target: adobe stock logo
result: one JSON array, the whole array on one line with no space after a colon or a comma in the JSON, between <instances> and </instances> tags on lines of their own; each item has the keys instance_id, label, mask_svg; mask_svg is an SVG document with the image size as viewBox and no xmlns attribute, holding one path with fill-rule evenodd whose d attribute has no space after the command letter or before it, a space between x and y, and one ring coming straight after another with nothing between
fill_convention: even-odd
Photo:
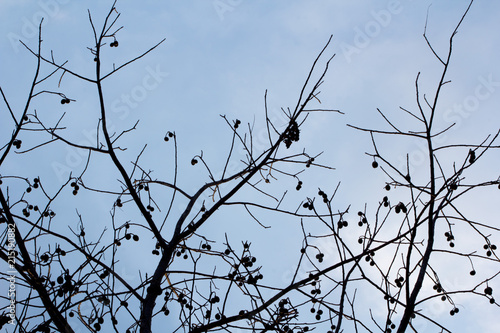
<instances>
[{"instance_id":1,"label":"adobe stock logo","mask_svg":"<svg viewBox=\"0 0 500 333\"><path fill-rule=\"evenodd\" d=\"M369 13L373 19L365 23L363 27L355 26L353 29L355 33L352 44L343 42L339 44L343 55L349 64L352 60L353 55L361 53L361 50L368 47L373 39L380 35L381 31L388 26L392 21L393 16L401 13L403 9L401 5L400 1L390 1L385 9L382 9L378 11L373 10Z\"/></svg>"},{"instance_id":2,"label":"adobe stock logo","mask_svg":"<svg viewBox=\"0 0 500 333\"><path fill-rule=\"evenodd\" d=\"M480 109L481 103L493 97L497 92L500 85L500 81L496 81L493 77L493 73L486 76L481 75L477 79L478 82L471 93L467 95L461 100L453 104L453 107L447 108L442 114L442 120L449 125L444 128L453 125L449 133L456 132L465 123L468 118ZM416 147L410 152L409 157L410 169L413 170L428 162L428 146L424 141L420 140L414 141ZM447 133L434 137L434 142L440 145L444 145L450 139ZM398 167L401 171L406 169L407 159L406 154L398 156ZM441 132L443 129L434 131L437 133Z\"/></svg>"},{"instance_id":3,"label":"adobe stock logo","mask_svg":"<svg viewBox=\"0 0 500 333\"><path fill-rule=\"evenodd\" d=\"M161 70L160 65L156 65L154 69L149 66L145 66L145 74L139 84L135 85L127 92L123 93L117 98L110 102L110 106L111 114L116 114L120 120L125 120L130 114L131 110L138 108L143 100L144 102L153 90L157 89L169 74ZM79 149L70 146L66 146L66 155L64 161L60 161L54 160L51 164L53 171L61 183L65 181L76 169L86 162L88 155L88 151L84 149ZM77 143L83 146L89 146L94 147L98 146L97 139L99 136L96 129L93 127L80 132L85 139ZM113 117L108 118L108 131L113 132L117 131L116 121L113 121Z\"/></svg>"},{"instance_id":4,"label":"adobe stock logo","mask_svg":"<svg viewBox=\"0 0 500 333\"><path fill-rule=\"evenodd\" d=\"M119 99L115 99L111 104L111 111L114 113L120 113L119 118L122 120L128 117L130 110L138 107L140 103L146 99L149 93L157 88L170 73L160 70L160 65L157 65L154 69L148 66L145 69L147 73L142 80L142 84L134 86L129 93L122 93Z\"/></svg>"},{"instance_id":5,"label":"adobe stock logo","mask_svg":"<svg viewBox=\"0 0 500 333\"><path fill-rule=\"evenodd\" d=\"M479 76L478 79L479 83L475 86L474 92L468 95L459 103L455 103L452 108L446 110L443 115L444 120L449 123L455 123L455 129L461 126L462 122L479 109L481 102L489 99L500 86L500 81L494 81L493 74L489 74L486 79L484 76Z\"/></svg>"},{"instance_id":6,"label":"adobe stock logo","mask_svg":"<svg viewBox=\"0 0 500 333\"><path fill-rule=\"evenodd\" d=\"M223 21L224 17L227 12L231 12L244 1L242 0L213 0L212 4L220 20Z\"/></svg>"},{"instance_id":7,"label":"adobe stock logo","mask_svg":"<svg viewBox=\"0 0 500 333\"><path fill-rule=\"evenodd\" d=\"M42 26L44 26L60 13L60 5L69 3L69 0L38 0L36 3L40 9L33 14L30 19L24 15L21 19L22 23L20 29L16 32L11 31L6 35L15 53L18 53L21 45L20 40L22 40L26 43L27 41L38 37L38 27L42 19L44 20Z\"/></svg>"}]
</instances>

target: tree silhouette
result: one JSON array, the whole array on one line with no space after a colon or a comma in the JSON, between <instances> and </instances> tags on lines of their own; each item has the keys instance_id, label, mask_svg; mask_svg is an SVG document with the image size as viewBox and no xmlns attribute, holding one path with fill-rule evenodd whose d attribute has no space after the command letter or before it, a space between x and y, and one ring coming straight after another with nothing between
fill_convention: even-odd
<instances>
[{"instance_id":1,"label":"tree silhouette","mask_svg":"<svg viewBox=\"0 0 500 333\"><path fill-rule=\"evenodd\" d=\"M411 120L399 125L379 110L389 129L385 130L349 126L370 135L373 145L369 163L389 177L382 190L387 192L377 203L370 203L356 214L354 226L350 206L339 210L334 203L339 189L318 188L317 194L304 193L304 174L332 170L333 166L321 163L321 155L301 146L301 132L317 113L343 114L339 110L320 108L320 89L334 56L327 56L330 38L311 66L294 107L281 109L287 123L283 126L272 121L268 113L267 92L264 99L265 147L261 149L251 125L222 115L228 134L227 151L219 174L201 153L191 158L191 167L205 169L206 181L192 192L178 182L179 174L193 172L178 160L178 138L173 129L160 135L169 150L173 181L159 178L141 161L148 142L140 142L143 147L132 160L121 142L134 134L137 124L118 133L110 125L109 103L105 94L105 81L156 49L163 41L123 64L109 68L102 58L103 47L119 47L117 22L120 16L114 2L100 29L89 14L95 44L90 48L96 70L92 76L71 69L71 65L43 52L41 25L36 49L23 44L37 61L24 109L12 107L2 89L4 121L13 125L2 148L0 160L1 244L0 257L8 267L0 273L10 292L2 294L0 326L18 332L81 332L85 331L152 332L163 330L194 332L245 331L307 332L311 330L367 332L418 331L414 323L427 322L443 332L450 332L446 324L424 310L424 304L438 300L446 303L452 316L460 311L455 299L464 294L485 298L497 307L490 282L499 274L495 239L500 231L492 222L475 220L464 211L468 197L478 197L500 186L498 175L481 174L481 180L476 180L477 167L494 147L500 131L477 143L438 144L438 139L454 126L437 130L435 120L440 111L438 104L443 88L449 83L448 72L455 38L472 4L472 0L450 37L447 55L438 54L424 31L425 42L443 68L432 94L421 93L418 74L415 81L416 107L400 109ZM264 275L267 261L256 257L257 247L270 246L251 239L231 239L226 235L222 243L212 239L206 231L217 226L217 214L224 210L247 214L265 230L276 216L300 223L303 238L290 256L297 261L293 273L281 280ZM64 113L51 121L42 115L47 105L34 106L39 98L48 97L65 105L79 102L64 94L63 76L69 76L96 88L98 111L80 115L93 123L98 133L92 146L71 140L72 124L65 123ZM3 167L11 160L27 158L40 151L49 152L52 145L66 145L84 153L87 161L81 174L71 174L61 186L53 186L45 175L6 174ZM403 141L408 138L426 143L426 173L413 174L409 161L403 170L378 142L379 136L391 136ZM464 289L446 285L442 277L451 274L440 266L444 257L470 266L470 276L480 275L482 280ZM82 196L107 205L105 210L94 209L99 223L87 220L69 198ZM111 163L118 181L100 183L99 163ZM474 251L461 247L459 235L469 235ZM143 260L151 264L148 271L129 271ZM474 267L479 262L489 266L489 272L479 274ZM130 250L132 242L140 242L140 249ZM244 160L238 160L237 150L244 151ZM294 191L306 199L297 201Z\"/></svg>"}]
</instances>

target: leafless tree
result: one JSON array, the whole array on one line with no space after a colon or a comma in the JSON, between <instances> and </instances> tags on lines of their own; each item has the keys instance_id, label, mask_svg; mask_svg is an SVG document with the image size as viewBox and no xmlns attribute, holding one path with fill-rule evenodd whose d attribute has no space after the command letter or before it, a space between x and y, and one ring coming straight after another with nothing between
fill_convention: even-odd
<instances>
[{"instance_id":1,"label":"leafless tree","mask_svg":"<svg viewBox=\"0 0 500 333\"><path fill-rule=\"evenodd\" d=\"M31 86L23 110L15 110L0 87L5 106L2 117L13 126L1 149L0 168L12 159L23 158L61 143L87 153L86 166L80 174L73 174L59 187L48 186L43 175L35 177L2 173L0 179L1 222L2 227L0 257L10 268L1 272L1 279L13 292L2 294L1 325L20 332L96 332L102 330L120 332L184 331L188 332L247 331L306 332L315 328L331 332L396 332L418 331L414 323L424 321L444 332L452 332L424 310L424 304L439 299L449 304L451 316L460 311L454 299L462 293L485 298L497 306L490 283L500 272L496 266L499 260L493 240L500 230L494 224L469 217L463 210L464 197L481 195L490 188L499 186L498 175L482 175L483 181L469 181L481 159L494 148L499 132L486 136L482 142L439 145L437 139L452 128L436 129L435 120L440 111L438 105L442 90L449 81L447 73L451 59L453 41L471 6L472 0L450 37L448 52L443 56L436 51L425 32L423 36L443 71L431 95L420 92L419 73L415 81L416 107L400 109L417 125L407 130L379 110L389 129L383 130L350 126L370 135L373 143L370 162L390 179L381 191L390 191L378 203L369 203L357 213L354 225L350 206L338 211L334 204L338 189L319 188L317 194L304 193L303 175L313 169L328 171L333 167L321 163L321 153L300 147L300 132L306 130L309 118L320 112L343 113L338 110L319 108L321 86L333 57L326 56L330 39L314 61L294 107L282 109L287 125L280 127L268 115L267 98L263 101L266 132L266 148L257 149L253 126L222 116L227 125L228 149L220 173L216 173L201 153L191 159L192 166L207 171L207 181L194 191L187 190L177 182L179 172L192 172L181 168L178 158L178 137L173 130L162 134L163 143L172 150L173 181L158 179L141 161L146 145L131 162L119 142L134 134L137 124L118 133L110 129L108 105L102 83L157 48L163 41L127 62L110 69L100 55L105 46L118 47L118 12L114 2L100 29L89 14L95 44L89 48L95 63L95 75L91 76L72 70L69 63L57 61L54 53L43 52L41 23L37 48L25 45L37 60ZM304 237L290 256L298 261L291 276L280 284L265 276L251 239L229 239L219 244L205 234L206 227L217 223L215 213L232 207L239 209L264 228L273 223L260 217L259 211L300 224ZM94 145L81 145L70 138L72 127L65 123L64 114L54 121L46 122L42 114L48 105L35 106L38 98L50 96L63 104L77 103L59 85L55 90L51 80L56 78L60 84L64 75L95 86L100 113L94 121L98 134ZM378 137L387 135L403 140L407 138L424 142L427 149L427 172L424 176L411 174L410 162L403 171L377 141ZM453 289L442 282L443 273L436 255L470 265L470 275L476 275L474 263L488 263L494 271L468 289ZM114 202L91 226L79 212L65 202L69 196L85 194ZM135 272L133 279L122 268L134 264L124 251L132 241L141 242L143 252L154 265L149 272ZM113 186L94 187L96 173L91 171L103 156L110 161L119 179ZM481 250L469 252L461 250L456 230L465 231ZM271 182L291 186L290 192L268 186ZM101 228L97 237L87 235L88 228ZM72 221L76 218L77 222L61 228L58 221ZM303 194L306 198L297 202L291 192ZM237 149L244 151L245 160L238 160ZM384 315L376 315L371 311L382 307ZM443 248L441 230L449 247ZM372 304L358 301L359 297L371 300Z\"/></svg>"}]
</instances>

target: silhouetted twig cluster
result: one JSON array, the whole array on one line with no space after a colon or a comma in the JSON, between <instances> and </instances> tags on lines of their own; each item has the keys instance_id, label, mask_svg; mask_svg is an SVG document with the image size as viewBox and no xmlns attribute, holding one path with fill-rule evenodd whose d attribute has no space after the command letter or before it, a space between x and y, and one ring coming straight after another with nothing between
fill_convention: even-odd
<instances>
[{"instance_id":1,"label":"silhouetted twig cluster","mask_svg":"<svg viewBox=\"0 0 500 333\"><path fill-rule=\"evenodd\" d=\"M426 42L442 66L442 72L432 100L420 92L418 75L416 81L416 111L401 108L418 123L418 128L404 129L379 110L391 130L381 130L351 126L370 135L373 144L372 167L381 170L388 178L379 201L365 206L353 219L349 208L338 209L334 202L340 189L319 188L315 194L297 202L287 192L276 194L267 184L287 182L302 196L304 184L301 175L309 169L330 170L331 166L318 163L321 154L311 155L298 144L301 130L313 112L340 112L313 108L332 58L322 61L330 39L314 61L302 88L295 108L282 110L287 122L284 129L270 119L265 97L266 146L257 149L252 125L245 130L241 120L224 119L231 137L220 173L215 172L202 153L191 158L191 167L205 169L208 180L192 192L179 184L178 138L174 130L162 135L164 144L172 149L173 181L159 179L141 162L147 146L129 163L125 148L118 146L121 139L136 130L137 124L117 134L109 125L109 113L102 83L107 78L156 49L162 42L129 61L108 70L102 56L103 46L119 47L116 25L119 15L114 3L99 31L89 14L95 44L89 48L95 67L95 77L81 73L43 53L41 23L37 48L26 47L38 60L24 109L18 111L11 107L4 92L0 90L14 130L1 148L0 168L12 158L22 157L58 144L74 148L86 155L85 166L79 174L73 173L61 186L54 188L47 176L11 175L2 170L0 177L0 215L1 239L0 258L16 272L16 310L12 316L9 306L1 306L0 326L12 325L18 332L151 332L168 322L168 331L202 332L241 331L307 332L316 329L332 332L396 332L417 331L414 322L430 323L443 332L450 332L446 325L424 310L424 304L438 300L446 303L452 316L460 312L454 298L461 294L478 295L497 306L491 282L500 272L495 266L499 260L494 242L500 230L492 224L468 217L461 207L463 198L487 188L500 186L498 178L492 177L479 182L469 182L468 178L484 155L494 148L499 132L476 144L436 145L436 138L449 130L437 131L435 125L441 88L446 84L453 40L473 1L469 6L450 37L448 54L443 57L436 52L425 33ZM297 260L293 271L278 284L265 270L269 262L256 254L262 245L247 239L235 240L226 236L223 243L211 240L205 231L217 225L216 211L238 207L266 230L270 222L261 217L263 212L300 223L303 241L289 257ZM35 99L42 95L57 96L64 107L78 103L61 92L45 88L56 75L67 75L95 86L100 113L94 121L98 134L94 145L85 145L72 140L63 115L55 121L46 121L42 111L34 111ZM413 175L410 163L402 171L376 141L382 135L421 140L427 147L427 175ZM445 255L470 264L470 277L479 275L475 263L492 263L494 274L481 274L482 281L465 290L454 288L443 281L438 255ZM111 199L110 209L91 224L82 213L65 203L69 197L84 195ZM95 167L103 156L111 164L119 183L95 185L98 178ZM135 243L141 243L140 253L155 264L146 271L124 272L142 259L127 252ZM460 251L463 229L482 249L471 252ZM23 133L36 134L36 143L24 143ZM9 284L14 274L1 271L0 280ZM450 162L447 151L457 151L460 160ZM12 298L3 293L0 298L9 304ZM243 160L235 154L237 148L244 152Z\"/></svg>"}]
</instances>

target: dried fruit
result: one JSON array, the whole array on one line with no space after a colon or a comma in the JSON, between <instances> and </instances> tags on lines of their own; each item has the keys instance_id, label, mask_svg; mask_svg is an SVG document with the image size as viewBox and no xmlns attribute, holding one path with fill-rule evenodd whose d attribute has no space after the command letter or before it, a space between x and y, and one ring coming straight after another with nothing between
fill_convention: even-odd
<instances>
[{"instance_id":1,"label":"dried fruit","mask_svg":"<svg viewBox=\"0 0 500 333\"><path fill-rule=\"evenodd\" d=\"M12 144L18 149L20 149L22 142L21 140L17 139L15 140L13 140Z\"/></svg>"},{"instance_id":2,"label":"dried fruit","mask_svg":"<svg viewBox=\"0 0 500 333\"><path fill-rule=\"evenodd\" d=\"M291 146L292 142L296 142L299 141L299 137L300 131L298 125L296 121L291 121L288 127L284 133L283 134L283 141L285 144L286 148L288 148ZM311 164L308 161L309 165ZM305 166L308 167L308 165Z\"/></svg>"},{"instance_id":3,"label":"dried fruit","mask_svg":"<svg viewBox=\"0 0 500 333\"><path fill-rule=\"evenodd\" d=\"M476 156L475 151L471 150L469 152L469 163L472 164L475 162Z\"/></svg>"}]
</instances>

